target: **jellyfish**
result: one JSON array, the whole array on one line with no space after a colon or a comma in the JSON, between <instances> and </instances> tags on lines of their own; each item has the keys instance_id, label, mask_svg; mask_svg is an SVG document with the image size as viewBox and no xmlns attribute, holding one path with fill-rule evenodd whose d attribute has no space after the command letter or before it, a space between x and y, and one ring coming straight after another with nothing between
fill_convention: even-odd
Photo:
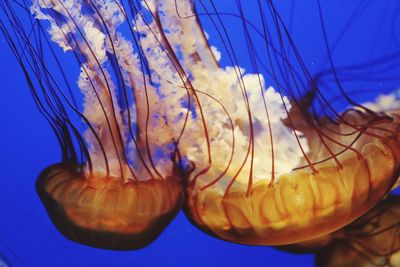
<instances>
[{"instance_id":1,"label":"jellyfish","mask_svg":"<svg viewBox=\"0 0 400 267\"><path fill-rule=\"evenodd\" d=\"M33 18L30 32L22 27L13 1L5 1L0 5L11 26L9 31L2 22L2 30L25 74L34 99L40 112L44 115L53 129L60 144L62 155L61 162L48 167L40 174L36 184L37 191L51 219L60 232L70 239L89 246L117 250L126 250L144 247L155 239L181 208L183 196L179 153L175 148L183 120L174 122L173 116L182 117L181 110L165 113L188 94L181 88L176 89L165 83L163 79L169 79L173 82L179 81L180 77L177 72L170 70L173 62L162 48L162 32L158 31L157 18L152 18L133 5L128 7L119 1L37 0L30 2L24 0L20 6ZM78 70L74 87L69 79L74 68ZM44 49L55 55L50 60L43 54ZM61 48L65 53L63 59L54 52ZM121 33L128 27L130 40ZM72 68L67 71L63 67L70 63ZM168 93L168 102L163 100ZM176 100L170 98L175 94Z\"/></svg>"},{"instance_id":2,"label":"jellyfish","mask_svg":"<svg viewBox=\"0 0 400 267\"><path fill-rule=\"evenodd\" d=\"M334 88L345 104L341 107L333 105L307 70L291 39L287 29L272 1L259 2L253 5L261 25L253 26L241 3L237 2L237 13L241 21L242 31L236 27L228 28L222 17L209 15L234 67L221 68L215 58L216 53L209 49L206 40L195 43L197 53L195 58L190 52L182 53L199 99L197 104L206 114L195 118L203 127L192 127L188 130L195 140L179 150L196 165L189 177L186 189L185 212L194 224L206 232L221 239L242 244L259 245L279 245L299 242L319 237L344 227L365 213L379 202L393 186L398 177L400 164L399 135L399 112L377 113L357 102L345 91L336 72L332 71L335 81ZM246 57L250 58L253 69L267 68L275 87L266 85L266 77L259 72L247 73L241 68L235 47L228 36L243 34L248 50ZM203 6L203 14L224 14L214 6ZM187 13L181 12L177 15L188 20L196 16L188 7ZM296 54L294 61L287 61L288 49ZM260 39L265 45L261 48L254 43ZM190 28L184 35L196 31ZM172 11L171 17L178 12ZM254 31L260 35L254 37ZM283 43L290 43L288 48Z\"/></svg>"},{"instance_id":3,"label":"jellyfish","mask_svg":"<svg viewBox=\"0 0 400 267\"><path fill-rule=\"evenodd\" d=\"M37 190L54 224L68 238L90 246L119 250L142 248L155 239L181 208L193 224L208 234L220 239L245 245L284 245L322 238L352 223L382 201L396 183L400 169L400 116L398 98L393 98L390 109L384 100L384 110L373 106L381 103L358 102L347 88L349 68L355 78L358 70L372 75L384 67L375 62L337 68L329 42L320 2L316 1L328 68L314 75L309 70L277 6L271 1L252 1L246 6L240 1L231 2L236 12L227 11L214 1L180 1L43 0L23 1L20 7L35 19L25 29L13 7L12 1L8 0L0 4L11 25L11 30L1 23L1 29L22 67L39 110L48 120L60 142L62 155L61 163L46 168L37 180ZM76 86L70 83L70 62L78 69ZM66 53L61 57L54 52L61 49ZM219 47L212 44L214 36L218 39ZM50 51L52 58L45 57L44 50ZM234 43L233 36L237 37L240 43Z\"/></svg>"}]
</instances>

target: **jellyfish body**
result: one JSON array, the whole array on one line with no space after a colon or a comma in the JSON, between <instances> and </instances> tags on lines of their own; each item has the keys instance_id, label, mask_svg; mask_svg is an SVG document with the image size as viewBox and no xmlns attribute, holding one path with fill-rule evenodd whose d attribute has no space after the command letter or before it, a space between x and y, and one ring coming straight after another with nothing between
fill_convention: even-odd
<instances>
[{"instance_id":1,"label":"jellyfish body","mask_svg":"<svg viewBox=\"0 0 400 267\"><path fill-rule=\"evenodd\" d=\"M353 151L346 151L339 154L334 158L315 164L311 167L301 169L279 175L273 184L270 180L258 181L249 189L246 183L236 188L225 190L218 183L196 192L196 188L190 188L187 209L189 216L202 228L226 240L245 244L272 245L288 244L321 236L344 227L376 205L392 186L398 176L400 153L398 146L399 138L391 136L385 137L382 133L370 131L372 135L381 137L361 137L352 144ZM383 121L377 124L373 123L370 127L377 127L381 130L394 133L398 131L400 124L395 121ZM323 147L321 143L315 142L318 137L312 136L312 146ZM311 151L321 151L311 147ZM345 119L350 122L349 116ZM312 158L317 155L308 155Z\"/></svg>"},{"instance_id":2,"label":"jellyfish body","mask_svg":"<svg viewBox=\"0 0 400 267\"><path fill-rule=\"evenodd\" d=\"M85 177L72 166L67 164L59 164L47 168L39 177L37 183L37 190L52 220L61 233L70 239L89 246L117 250L128 250L141 248L146 246L156 238L174 217L180 208L182 200L182 189L179 180L175 177L168 177L164 180L152 180L137 182L132 181L122 182L119 177L99 177L93 176Z\"/></svg>"},{"instance_id":3,"label":"jellyfish body","mask_svg":"<svg viewBox=\"0 0 400 267\"><path fill-rule=\"evenodd\" d=\"M32 27L34 34L18 29L16 38L2 28L26 74L36 102L56 133L62 148L63 161L46 169L38 179L37 190L56 227L68 238L91 246L112 249L133 249L142 247L154 240L183 205L188 218L203 231L224 240L249 245L279 245L300 242L324 236L351 223L378 203L395 184L400 168L400 118L397 112L380 113L355 102L343 88L334 71L335 91L344 102L341 107L335 106L311 77L272 1L254 3L261 24L257 27L246 18L240 1L236 1L241 32L236 28L228 29L222 17L223 12L218 12L212 0L208 6L199 0L202 11L197 10L194 1L162 1L60 0L35 0L30 8L37 21ZM51 40L72 56L80 71L78 84L83 104L79 105L58 57L54 61L57 71L51 70L41 53L44 42L52 52L54 48L42 33L41 21L46 21ZM222 67L219 62L222 53L208 42L207 34L200 21L200 15L208 16L215 34L219 36L230 62L229 66ZM234 34L243 35L252 67L248 73L242 67L230 38ZM8 0L2 5L15 30L20 23ZM290 62L284 38L295 57ZM261 48L254 43L256 38L261 40ZM19 50L27 51L27 56L19 54ZM33 37L45 39L29 41Z\"/></svg>"}]
</instances>

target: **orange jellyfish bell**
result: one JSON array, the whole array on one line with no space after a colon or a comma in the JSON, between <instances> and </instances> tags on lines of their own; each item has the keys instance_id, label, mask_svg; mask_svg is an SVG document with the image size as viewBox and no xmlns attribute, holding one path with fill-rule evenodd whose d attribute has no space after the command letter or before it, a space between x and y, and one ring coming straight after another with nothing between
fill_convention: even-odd
<instances>
[{"instance_id":1,"label":"orange jellyfish bell","mask_svg":"<svg viewBox=\"0 0 400 267\"><path fill-rule=\"evenodd\" d=\"M169 223L179 210L182 202L182 190L178 177L171 176L161 180L153 179L145 181L123 181L118 177L105 177L92 175L87 177L76 169L76 166L68 164L58 164L47 168L39 177L37 181L37 190L52 220L61 233L70 239L90 246L118 250L126 250L142 248L154 240Z\"/></svg>"},{"instance_id":2,"label":"orange jellyfish bell","mask_svg":"<svg viewBox=\"0 0 400 267\"><path fill-rule=\"evenodd\" d=\"M329 145L319 136L305 134L306 129L302 129L311 151L305 155L303 162L310 165L302 166L288 172L277 175L274 179L265 179L257 181L252 184L241 182L226 183L210 181L199 187L194 183L188 189L189 195L186 210L191 219L200 227L223 239L244 244L279 245L303 241L322 236L345 226L362 215L380 201L392 186L399 174L400 154L398 133L400 126L397 115L392 119L369 116L358 111L348 111L341 118L347 124L324 124L317 128L310 128L309 131L320 131L323 127L330 128L334 134L347 135L353 126L358 125L362 127L362 132L356 131L342 139L333 139L334 135L330 136L324 134ZM236 172L231 179L242 179ZM197 183L203 182L200 175Z\"/></svg>"}]
</instances>

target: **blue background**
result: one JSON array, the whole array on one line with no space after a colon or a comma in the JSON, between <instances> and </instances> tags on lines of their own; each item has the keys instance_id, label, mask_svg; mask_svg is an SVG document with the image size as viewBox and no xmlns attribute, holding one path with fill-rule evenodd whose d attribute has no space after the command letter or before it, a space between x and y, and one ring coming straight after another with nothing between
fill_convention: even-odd
<instances>
[{"instance_id":1,"label":"blue background","mask_svg":"<svg viewBox=\"0 0 400 267\"><path fill-rule=\"evenodd\" d=\"M313 255L293 255L267 247L255 247L232 244L209 237L190 224L182 213L177 216L156 241L146 248L137 251L117 252L91 248L69 241L58 232L50 221L34 189L35 179L43 168L59 161L60 153L57 142L50 128L37 111L27 87L24 77L5 41L0 36L0 167L0 254L13 266L152 266L313 266ZM322 1L329 39L334 40L344 28L351 26L349 31L344 35L334 53L335 64L346 64L362 62L386 53L398 45L394 38L399 34L397 20L391 18L398 8L396 1L359 1L337 0L335 1ZM290 30L307 66L313 74L327 66L326 50L323 43L315 0L287 1L279 7L283 16L291 26ZM368 84L371 94L361 94L357 96L362 100L367 100L386 90L395 89L396 84L380 88L383 82L378 80ZM228 9L235 1L219 1L221 5ZM211 32L211 42L218 46L218 41ZM69 80L74 83L77 77L74 71ZM235 52L245 58L245 53L238 48ZM241 38L231 38L240 47ZM229 64L223 54L222 64ZM353 12L358 9L363 9L362 14ZM232 18L232 27L237 23ZM357 21L349 20L353 16Z\"/></svg>"}]
</instances>

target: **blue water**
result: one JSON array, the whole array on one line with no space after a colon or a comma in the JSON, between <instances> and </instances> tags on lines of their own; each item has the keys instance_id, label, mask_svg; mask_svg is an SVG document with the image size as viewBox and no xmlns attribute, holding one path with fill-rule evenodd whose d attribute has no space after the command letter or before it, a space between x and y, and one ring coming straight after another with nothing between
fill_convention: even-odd
<instances>
[{"instance_id":1,"label":"blue water","mask_svg":"<svg viewBox=\"0 0 400 267\"><path fill-rule=\"evenodd\" d=\"M198 266L313 266L313 255L294 255L279 251L269 247L260 247L237 245L215 239L206 235L190 224L181 212L177 216L156 241L146 248L137 251L117 252L91 248L69 241L58 232L50 221L48 216L34 189L35 181L40 170L60 160L60 153L57 142L50 128L37 111L27 87L24 76L4 40L0 38L0 155L0 266L27 266L31 267L66 266ZM391 50L397 43L391 33L393 25L395 33L399 34L396 22L388 17L393 12L396 1L375 1L364 8L363 14L357 22L353 22L354 30L344 38L347 45L342 46L335 59L341 62L358 62L372 58L371 55L384 54L385 50ZM327 63L315 14L315 0L303 0L301 5L295 5L293 20L302 22L292 26L292 30L308 67L312 70L322 69ZM340 0L323 3L327 14L326 19L331 31L330 36L335 37L345 26L345 22L340 22L340 18L348 18L356 8L361 6L362 1L354 1ZM290 3L282 7L285 14L290 14L293 7ZM372 18L380 18L381 22L373 22ZM72 76L70 81L75 82L77 76ZM364 26L370 24L374 25L374 29ZM380 31L379 38L375 34Z\"/></svg>"}]
</instances>

